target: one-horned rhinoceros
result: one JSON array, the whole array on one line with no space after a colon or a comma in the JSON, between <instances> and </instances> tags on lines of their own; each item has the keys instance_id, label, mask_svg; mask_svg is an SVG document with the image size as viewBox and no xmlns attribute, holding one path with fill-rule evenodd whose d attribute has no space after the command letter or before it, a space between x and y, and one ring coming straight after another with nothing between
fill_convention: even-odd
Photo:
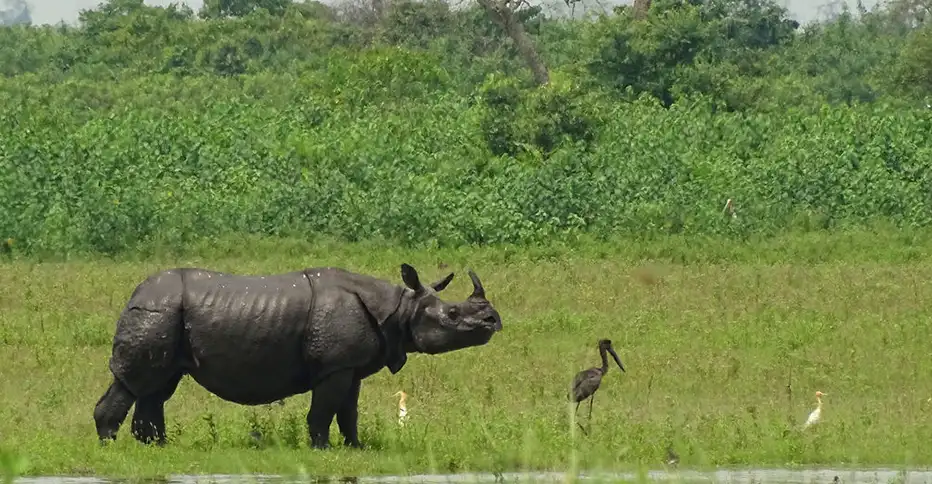
<instances>
[{"instance_id":1,"label":"one-horned rhinoceros","mask_svg":"<svg viewBox=\"0 0 932 484\"><path fill-rule=\"evenodd\" d=\"M313 390L307 421L312 448L329 447L329 428L335 414L346 446L361 447L357 433L358 399L361 380L387 367L394 375L405 365L407 352L435 354L486 344L502 326L500 315L488 300L478 276L470 270L474 291L464 302L454 303L441 300L437 294L453 280L453 273L425 287L413 266L401 264L401 277L407 288L379 279L337 268L311 268L278 275L237 275L195 268L177 268L153 274L137 286L117 321L109 367L114 379L93 410L97 433L102 443L114 438L133 403L132 433L139 442L165 444L164 405L186 373L207 390L225 400L246 405L264 404Z\"/></svg>"}]
</instances>

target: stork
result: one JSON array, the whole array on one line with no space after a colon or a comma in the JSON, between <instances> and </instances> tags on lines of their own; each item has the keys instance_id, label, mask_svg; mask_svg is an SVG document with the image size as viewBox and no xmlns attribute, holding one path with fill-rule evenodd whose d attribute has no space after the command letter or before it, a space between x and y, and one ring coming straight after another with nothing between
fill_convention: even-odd
<instances>
[{"instance_id":1,"label":"stork","mask_svg":"<svg viewBox=\"0 0 932 484\"><path fill-rule=\"evenodd\" d=\"M600 339L598 345L602 363L601 367L594 367L580 371L575 376L572 385L572 389L570 397L577 403L575 411L577 412L582 401L589 398L590 400L588 419L591 419L591 415L594 398L594 394L599 388L602 378L607 372L609 367L607 357L607 353L611 354L621 371L626 372L622 362L613 348L611 340L607 339Z\"/></svg>"}]
</instances>

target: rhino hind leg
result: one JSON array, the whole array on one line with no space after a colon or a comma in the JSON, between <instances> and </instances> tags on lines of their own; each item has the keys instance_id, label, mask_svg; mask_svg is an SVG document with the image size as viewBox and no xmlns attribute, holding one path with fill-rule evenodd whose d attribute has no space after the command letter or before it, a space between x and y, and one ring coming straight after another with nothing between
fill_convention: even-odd
<instances>
[{"instance_id":1,"label":"rhino hind leg","mask_svg":"<svg viewBox=\"0 0 932 484\"><path fill-rule=\"evenodd\" d=\"M311 405L307 417L308 428L312 447L318 449L324 449L329 447L329 428L337 412L344 408L345 402L353 389L355 380L355 371L351 369L345 369L333 373L315 386L312 392ZM345 434L345 430L341 427L341 432ZM358 392L358 384L356 388Z\"/></svg>"},{"instance_id":2,"label":"rhino hind leg","mask_svg":"<svg viewBox=\"0 0 932 484\"><path fill-rule=\"evenodd\" d=\"M168 271L156 277L151 277L137 287L117 321L109 366L115 380L99 402L94 412L100 438L115 435L132 405L136 406L132 420L132 434L138 440L144 442L156 440L164 443L164 402L172 396L185 369L185 339L182 315L181 276L177 271Z\"/></svg>"},{"instance_id":3,"label":"rhino hind leg","mask_svg":"<svg viewBox=\"0 0 932 484\"><path fill-rule=\"evenodd\" d=\"M105 392L100 398L95 406L94 417L99 440L103 442L116 439L116 435L122 423L125 419L136 398L122 382L115 377Z\"/></svg>"},{"instance_id":4,"label":"rhino hind leg","mask_svg":"<svg viewBox=\"0 0 932 484\"><path fill-rule=\"evenodd\" d=\"M145 444L156 443L160 446L165 445L166 439L164 409L164 404L174 393L183 374L179 373L168 381L163 388L137 399L132 420L132 434L139 441Z\"/></svg>"},{"instance_id":5,"label":"rhino hind leg","mask_svg":"<svg viewBox=\"0 0 932 484\"><path fill-rule=\"evenodd\" d=\"M361 448L362 446L358 439L358 400L361 384L361 379L354 378L350 388L337 412L337 422L341 433L344 437L344 445L351 447Z\"/></svg>"}]
</instances>

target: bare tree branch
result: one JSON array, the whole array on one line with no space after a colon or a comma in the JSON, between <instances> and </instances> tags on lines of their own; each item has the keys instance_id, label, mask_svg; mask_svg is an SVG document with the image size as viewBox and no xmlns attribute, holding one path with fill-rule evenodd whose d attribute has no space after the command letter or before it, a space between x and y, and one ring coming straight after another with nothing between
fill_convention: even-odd
<instances>
[{"instance_id":1,"label":"bare tree branch","mask_svg":"<svg viewBox=\"0 0 932 484\"><path fill-rule=\"evenodd\" d=\"M535 45L524 29L522 24L515 17L515 11L524 0L478 0L479 3L495 22L502 27L505 32L512 40L532 72L536 83L541 86L549 83L549 73L538 53Z\"/></svg>"},{"instance_id":2,"label":"bare tree branch","mask_svg":"<svg viewBox=\"0 0 932 484\"><path fill-rule=\"evenodd\" d=\"M634 0L633 8L634 12L634 17L637 19L642 19L646 17L648 13L649 9L651 5L651 0Z\"/></svg>"}]
</instances>

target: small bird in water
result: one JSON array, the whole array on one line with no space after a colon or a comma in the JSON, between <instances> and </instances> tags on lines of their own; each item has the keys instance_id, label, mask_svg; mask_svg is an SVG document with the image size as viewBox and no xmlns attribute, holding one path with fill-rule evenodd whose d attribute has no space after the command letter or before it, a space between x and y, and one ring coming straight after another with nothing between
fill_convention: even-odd
<instances>
[{"instance_id":1,"label":"small bird in water","mask_svg":"<svg viewBox=\"0 0 932 484\"><path fill-rule=\"evenodd\" d=\"M679 461L679 457L677 453L673 450L672 444L667 446L667 464L672 466L676 466Z\"/></svg>"},{"instance_id":2,"label":"small bird in water","mask_svg":"<svg viewBox=\"0 0 932 484\"><path fill-rule=\"evenodd\" d=\"M815 394L817 401L817 406L810 414L807 420L803 426L803 430L819 422L821 418L822 402L821 397L827 395L820 391L816 391Z\"/></svg>"},{"instance_id":3,"label":"small bird in water","mask_svg":"<svg viewBox=\"0 0 932 484\"><path fill-rule=\"evenodd\" d=\"M403 427L407 419L406 399L407 395L404 391L400 391L393 395L396 396L400 396L398 407L398 424Z\"/></svg>"}]
</instances>

